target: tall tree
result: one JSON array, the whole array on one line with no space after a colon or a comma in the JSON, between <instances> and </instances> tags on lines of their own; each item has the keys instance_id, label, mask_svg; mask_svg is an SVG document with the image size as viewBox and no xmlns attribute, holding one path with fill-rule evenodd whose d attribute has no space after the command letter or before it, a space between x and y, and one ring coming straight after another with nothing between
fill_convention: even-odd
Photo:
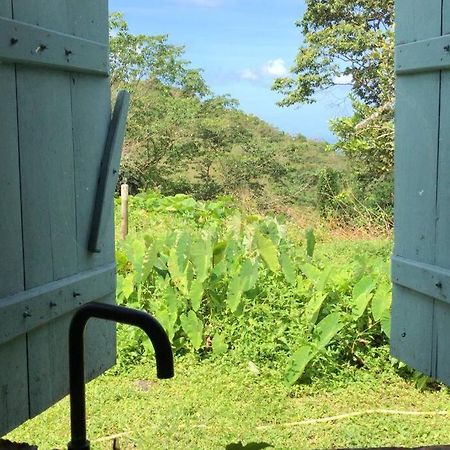
<instances>
[{"instance_id":1,"label":"tall tree","mask_svg":"<svg viewBox=\"0 0 450 450\"><path fill-rule=\"evenodd\" d=\"M301 103L311 103L315 101L315 94L339 84L348 83L351 87L351 98L354 109L354 117L338 119L331 123L331 128L339 140L334 148L343 152L352 160L353 171L360 191L364 196L376 185L391 182L393 166L393 121L394 99L393 29L394 23L394 0L306 0L307 9L303 17L296 25L301 29L304 39L291 72L291 76L277 79L272 88L283 95L280 106L289 106ZM388 205L392 204L392 197L389 193ZM383 190L383 195L390 190Z\"/></svg>"}]
</instances>

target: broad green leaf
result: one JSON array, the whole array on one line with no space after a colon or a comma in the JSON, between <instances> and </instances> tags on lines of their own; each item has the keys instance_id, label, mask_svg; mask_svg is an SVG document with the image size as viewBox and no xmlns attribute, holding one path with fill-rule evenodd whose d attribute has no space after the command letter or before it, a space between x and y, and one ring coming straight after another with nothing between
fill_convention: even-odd
<instances>
[{"instance_id":1,"label":"broad green leaf","mask_svg":"<svg viewBox=\"0 0 450 450\"><path fill-rule=\"evenodd\" d=\"M190 297L193 310L196 312L200 309L202 299L204 290L203 284L202 280L196 279L192 282L190 290Z\"/></svg>"},{"instance_id":2,"label":"broad green leaf","mask_svg":"<svg viewBox=\"0 0 450 450\"><path fill-rule=\"evenodd\" d=\"M315 292L306 306L303 313L304 318L307 323L314 325L316 322L321 309L323 303L327 296L327 294L322 292Z\"/></svg>"},{"instance_id":3,"label":"broad green leaf","mask_svg":"<svg viewBox=\"0 0 450 450\"><path fill-rule=\"evenodd\" d=\"M166 331L170 341L172 340L176 332L176 325L178 317L178 298L176 293L172 286L167 285L164 294L163 298L157 303L155 313L156 317L160 322L163 327Z\"/></svg>"},{"instance_id":4,"label":"broad green leaf","mask_svg":"<svg viewBox=\"0 0 450 450\"><path fill-rule=\"evenodd\" d=\"M376 283L369 275L360 279L355 285L352 292L352 314L356 320L363 315L372 296L372 292L376 285Z\"/></svg>"},{"instance_id":5,"label":"broad green leaf","mask_svg":"<svg viewBox=\"0 0 450 450\"><path fill-rule=\"evenodd\" d=\"M243 294L241 286L241 279L237 273L231 280L228 287L227 298L227 304L231 312L235 313L238 308L241 301L242 295Z\"/></svg>"},{"instance_id":6,"label":"broad green leaf","mask_svg":"<svg viewBox=\"0 0 450 450\"><path fill-rule=\"evenodd\" d=\"M220 355L221 354L225 353L228 349L228 345L227 345L223 336L219 334L215 334L213 338L212 343L213 352Z\"/></svg>"},{"instance_id":7,"label":"broad green leaf","mask_svg":"<svg viewBox=\"0 0 450 450\"><path fill-rule=\"evenodd\" d=\"M384 310L382 316L380 320L381 328L382 330L388 338L390 338L391 332L391 314L389 309L385 309L387 310Z\"/></svg>"},{"instance_id":8,"label":"broad green leaf","mask_svg":"<svg viewBox=\"0 0 450 450\"><path fill-rule=\"evenodd\" d=\"M209 240L197 239L192 244L190 251L190 259L195 269L196 274L196 278L203 281L209 276L209 272L211 267L213 252L212 253L211 243Z\"/></svg>"},{"instance_id":9,"label":"broad green leaf","mask_svg":"<svg viewBox=\"0 0 450 450\"><path fill-rule=\"evenodd\" d=\"M294 353L288 361L287 365L287 369L285 373L284 378L288 385L292 386L300 379L310 361L315 357L316 353L309 345L306 345L301 347Z\"/></svg>"},{"instance_id":10,"label":"broad green leaf","mask_svg":"<svg viewBox=\"0 0 450 450\"><path fill-rule=\"evenodd\" d=\"M270 239L259 232L255 233L256 244L259 252L263 260L272 272L279 272L280 268L280 264L278 260L278 250Z\"/></svg>"},{"instance_id":11,"label":"broad green leaf","mask_svg":"<svg viewBox=\"0 0 450 450\"><path fill-rule=\"evenodd\" d=\"M327 265L321 272L318 278L315 283L316 290L320 292L324 290L327 285L328 282L331 274L334 269L334 267L330 265Z\"/></svg>"},{"instance_id":12,"label":"broad green leaf","mask_svg":"<svg viewBox=\"0 0 450 450\"><path fill-rule=\"evenodd\" d=\"M380 321L385 311L390 309L391 303L391 296L392 298L391 290L391 286L387 284L381 284L376 291L372 299L371 308L372 314L375 321Z\"/></svg>"},{"instance_id":13,"label":"broad green leaf","mask_svg":"<svg viewBox=\"0 0 450 450\"><path fill-rule=\"evenodd\" d=\"M215 266L219 264L223 259L225 255L227 244L225 241L222 241L217 243L214 247L213 252L213 265Z\"/></svg>"},{"instance_id":14,"label":"broad green leaf","mask_svg":"<svg viewBox=\"0 0 450 450\"><path fill-rule=\"evenodd\" d=\"M258 261L253 262L247 258L242 264L241 269L239 274L240 280L240 284L242 292L245 292L255 288L256 283L258 279Z\"/></svg>"},{"instance_id":15,"label":"broad green leaf","mask_svg":"<svg viewBox=\"0 0 450 450\"><path fill-rule=\"evenodd\" d=\"M320 278L321 274L321 270L311 264L307 263L306 263L301 266L301 270L302 272L311 282L316 283L319 278Z\"/></svg>"},{"instance_id":16,"label":"broad green leaf","mask_svg":"<svg viewBox=\"0 0 450 450\"><path fill-rule=\"evenodd\" d=\"M316 241L313 229L309 229L305 231L306 243L306 249L307 255L311 258L313 257L315 248Z\"/></svg>"},{"instance_id":17,"label":"broad green leaf","mask_svg":"<svg viewBox=\"0 0 450 450\"><path fill-rule=\"evenodd\" d=\"M324 349L343 327L345 323L342 323L342 317L340 313L336 312L328 315L317 324L316 329L319 337L317 341L315 342L319 350Z\"/></svg>"},{"instance_id":18,"label":"broad green leaf","mask_svg":"<svg viewBox=\"0 0 450 450\"><path fill-rule=\"evenodd\" d=\"M281 264L281 268L284 276L286 280L289 284L295 284L296 282L296 271L294 266L289 256L285 252L281 252L280 260Z\"/></svg>"},{"instance_id":19,"label":"broad green leaf","mask_svg":"<svg viewBox=\"0 0 450 450\"><path fill-rule=\"evenodd\" d=\"M127 299L131 296L134 291L134 275L132 274L127 274L123 280L122 285L122 292L125 298L126 299Z\"/></svg>"},{"instance_id":20,"label":"broad green leaf","mask_svg":"<svg viewBox=\"0 0 450 450\"><path fill-rule=\"evenodd\" d=\"M186 334L190 340L195 350L200 349L203 345L203 330L204 326L202 321L199 319L194 311L190 310L187 315L183 313L180 317L180 321L183 329Z\"/></svg>"}]
</instances>

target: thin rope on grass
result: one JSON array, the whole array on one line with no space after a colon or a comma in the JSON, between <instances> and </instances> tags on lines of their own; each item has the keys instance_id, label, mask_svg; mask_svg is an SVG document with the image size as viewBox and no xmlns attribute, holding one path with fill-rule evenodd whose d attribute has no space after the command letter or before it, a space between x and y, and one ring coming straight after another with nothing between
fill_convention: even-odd
<instances>
[{"instance_id":1,"label":"thin rope on grass","mask_svg":"<svg viewBox=\"0 0 450 450\"><path fill-rule=\"evenodd\" d=\"M278 427L289 427L303 425L322 423L337 421L353 417L377 414L386 415L395 415L418 416L444 416L448 415L448 411L433 411L425 412L379 409L370 410L355 412L315 419L307 419L300 421L284 423L273 424L258 426L257 429L260 430Z\"/></svg>"}]
</instances>

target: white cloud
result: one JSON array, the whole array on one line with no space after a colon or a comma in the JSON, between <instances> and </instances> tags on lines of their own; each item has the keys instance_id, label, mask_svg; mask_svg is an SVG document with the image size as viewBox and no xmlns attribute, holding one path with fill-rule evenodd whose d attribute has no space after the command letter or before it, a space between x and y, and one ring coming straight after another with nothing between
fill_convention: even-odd
<instances>
[{"instance_id":1,"label":"white cloud","mask_svg":"<svg viewBox=\"0 0 450 450\"><path fill-rule=\"evenodd\" d=\"M350 75L342 75L338 76L333 79L333 83L337 85L348 85L353 83L353 80L352 75L348 74Z\"/></svg>"},{"instance_id":2,"label":"white cloud","mask_svg":"<svg viewBox=\"0 0 450 450\"><path fill-rule=\"evenodd\" d=\"M243 70L240 73L240 78L244 80L255 81L261 77L259 75L255 70L249 69L248 68Z\"/></svg>"},{"instance_id":3,"label":"white cloud","mask_svg":"<svg viewBox=\"0 0 450 450\"><path fill-rule=\"evenodd\" d=\"M278 59L270 60L265 64L263 68L263 72L267 75L274 77L281 77L287 75L288 73L289 72L285 62L282 58L276 58Z\"/></svg>"},{"instance_id":4,"label":"white cloud","mask_svg":"<svg viewBox=\"0 0 450 450\"><path fill-rule=\"evenodd\" d=\"M256 81L265 78L270 78L281 77L287 75L289 71L284 60L281 57L276 59L270 60L261 66L257 68L247 68L239 72L240 79L248 81Z\"/></svg>"}]
</instances>

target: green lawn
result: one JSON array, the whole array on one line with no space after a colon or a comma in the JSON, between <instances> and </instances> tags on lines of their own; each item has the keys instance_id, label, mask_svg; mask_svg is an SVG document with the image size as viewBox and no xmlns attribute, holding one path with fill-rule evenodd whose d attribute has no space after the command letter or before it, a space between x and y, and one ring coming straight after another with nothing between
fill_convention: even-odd
<instances>
[{"instance_id":1,"label":"green lawn","mask_svg":"<svg viewBox=\"0 0 450 450\"><path fill-rule=\"evenodd\" d=\"M149 364L136 367L126 374L109 373L88 385L88 433L94 449L112 449L112 439L103 439L119 433L120 449L237 449L242 448L313 449L399 445L406 446L450 443L450 395L447 388L433 391L419 391L412 382L407 382L389 370L384 372L349 369L337 379L320 380L311 385L288 389L265 373L257 375L246 366L240 366L233 363L206 361L200 364L189 359L176 364L176 376L173 380L157 381L154 377L154 368ZM65 399L45 413L24 425L9 435L9 439L37 444L40 450L64 448L69 438L69 416L68 403ZM367 412L371 410L389 410L431 413L427 415L409 415ZM355 412L362 414L320 422L303 421L347 414Z\"/></svg>"}]
</instances>

